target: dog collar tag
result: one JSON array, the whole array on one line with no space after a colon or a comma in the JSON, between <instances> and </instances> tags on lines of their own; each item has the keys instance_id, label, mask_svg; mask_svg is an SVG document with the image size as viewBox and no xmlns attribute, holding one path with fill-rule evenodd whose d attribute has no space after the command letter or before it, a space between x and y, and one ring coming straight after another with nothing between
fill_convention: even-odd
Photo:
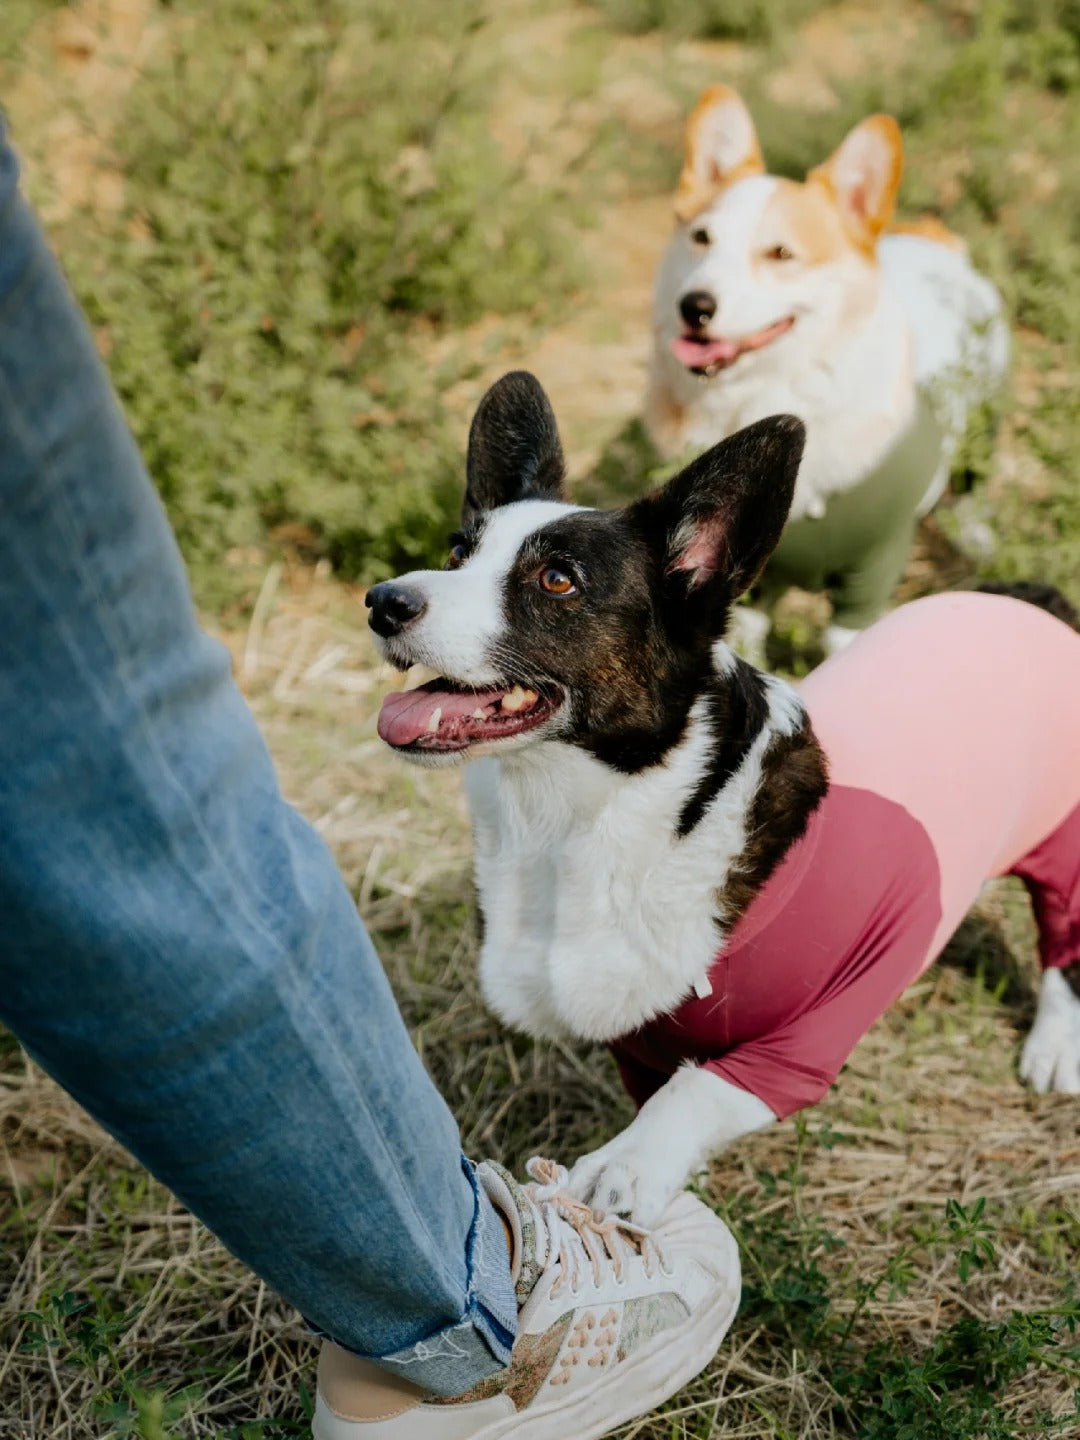
<instances>
[{"instance_id":1,"label":"dog collar tag","mask_svg":"<svg viewBox=\"0 0 1080 1440\"><path fill-rule=\"evenodd\" d=\"M713 992L713 987L709 978L708 971L704 971L695 983L693 988L696 996L700 999L708 998Z\"/></svg>"}]
</instances>

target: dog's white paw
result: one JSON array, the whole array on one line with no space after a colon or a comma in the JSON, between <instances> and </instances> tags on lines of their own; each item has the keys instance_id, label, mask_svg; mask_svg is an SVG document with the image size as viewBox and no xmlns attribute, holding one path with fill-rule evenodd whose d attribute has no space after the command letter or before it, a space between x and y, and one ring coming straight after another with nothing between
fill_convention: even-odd
<instances>
[{"instance_id":1,"label":"dog's white paw","mask_svg":"<svg viewBox=\"0 0 1080 1440\"><path fill-rule=\"evenodd\" d=\"M1069 1094L1080 1094L1080 1003L1060 970L1052 969L1044 973L1036 1018L1023 1049L1020 1065L1020 1074L1039 1094L1054 1091Z\"/></svg>"},{"instance_id":2,"label":"dog's white paw","mask_svg":"<svg viewBox=\"0 0 1080 1440\"><path fill-rule=\"evenodd\" d=\"M645 1228L650 1228L658 1222L672 1199L685 1183L686 1176L664 1162L664 1156L650 1153L651 1147L634 1145L629 1129L601 1148L579 1159L570 1172L568 1189L572 1195L597 1210L620 1215Z\"/></svg>"}]
</instances>

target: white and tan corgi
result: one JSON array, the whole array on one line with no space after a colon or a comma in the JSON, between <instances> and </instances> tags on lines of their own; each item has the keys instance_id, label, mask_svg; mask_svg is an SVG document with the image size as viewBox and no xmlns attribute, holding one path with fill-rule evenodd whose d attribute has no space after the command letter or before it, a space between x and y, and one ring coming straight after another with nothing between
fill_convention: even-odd
<instances>
[{"instance_id":1,"label":"white and tan corgi","mask_svg":"<svg viewBox=\"0 0 1080 1440\"><path fill-rule=\"evenodd\" d=\"M645 417L652 440L666 458L698 452L757 420L780 411L797 415L807 427L807 442L786 537L773 562L776 579L829 590L834 601L834 644L881 614L906 560L916 521L941 496L970 408L991 395L1008 366L1009 344L1001 297L968 261L962 243L936 221L888 233L903 167L902 137L894 119L874 114L852 130L832 156L800 182L768 175L751 116L734 90L718 84L705 92L688 122L685 161L675 200L678 225L660 265L654 300L654 341Z\"/></svg>"}]
</instances>

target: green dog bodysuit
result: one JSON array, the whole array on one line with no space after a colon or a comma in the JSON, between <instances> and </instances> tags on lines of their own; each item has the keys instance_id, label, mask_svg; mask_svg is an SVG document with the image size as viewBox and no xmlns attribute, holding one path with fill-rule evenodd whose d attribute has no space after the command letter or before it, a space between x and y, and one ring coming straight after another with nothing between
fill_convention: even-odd
<instances>
[{"instance_id":1,"label":"green dog bodysuit","mask_svg":"<svg viewBox=\"0 0 1080 1440\"><path fill-rule=\"evenodd\" d=\"M820 518L803 517L788 523L761 580L766 592L793 585L808 590L827 591L833 605L833 624L852 629L863 629L883 613L905 569L917 523L917 510L941 461L945 432L925 397L920 395L912 422L873 471L852 488L828 495Z\"/></svg>"}]
</instances>

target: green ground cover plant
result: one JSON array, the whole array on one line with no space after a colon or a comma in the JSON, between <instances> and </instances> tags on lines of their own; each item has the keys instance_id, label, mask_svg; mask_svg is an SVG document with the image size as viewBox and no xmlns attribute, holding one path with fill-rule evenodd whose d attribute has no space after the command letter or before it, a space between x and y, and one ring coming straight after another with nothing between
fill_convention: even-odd
<instances>
[{"instance_id":1,"label":"green ground cover plant","mask_svg":"<svg viewBox=\"0 0 1080 1440\"><path fill-rule=\"evenodd\" d=\"M613 24L633 34L659 30L710 39L730 39L764 42L790 31L822 8L830 0L599 0L600 8Z\"/></svg>"},{"instance_id":2,"label":"green ground cover plant","mask_svg":"<svg viewBox=\"0 0 1080 1440\"><path fill-rule=\"evenodd\" d=\"M941 1329L926 1348L909 1347L875 1333L871 1318L880 1305L904 1300L921 1268L944 1263L963 1287L975 1273L997 1266L1004 1215L995 1215L981 1196L966 1205L951 1197L940 1214L921 1214L907 1239L894 1248L877 1274L866 1275L845 1256L846 1245L800 1197L808 1177L802 1163L809 1142L830 1151L851 1139L827 1124L811 1136L805 1118L796 1119L794 1159L779 1175L763 1168L756 1174L764 1196L784 1196L788 1203L763 1226L757 1202L729 1206L725 1215L739 1239L745 1274L741 1321L759 1324L775 1341L803 1352L828 1380L840 1430L864 1440L956 1440L956 1436L1009 1440L1028 1429L1017 1429L1006 1399L1010 1385L1043 1369L1064 1373L1077 1383L1070 1406L1038 1410L1030 1424L1039 1436L1071 1435L1080 1419L1080 1303L1075 1276L1062 1276L1057 1302L1035 1310L1013 1309L1002 1319L992 1321L965 1313Z\"/></svg>"},{"instance_id":3,"label":"green ground cover plant","mask_svg":"<svg viewBox=\"0 0 1080 1440\"><path fill-rule=\"evenodd\" d=\"M490 312L552 310L575 273L566 238L568 207L544 187L523 185L489 133L484 31L490 17L476 0L369 0L175 0L169 44L149 60L113 142L126 191L122 215L92 226L63 250L74 285L108 345L113 377L188 559L208 599L216 597L215 568L226 550L284 536L312 558L326 554L343 573L371 581L439 550L458 494L458 455L440 393L460 373L453 357L433 358L439 337Z\"/></svg>"}]
</instances>

